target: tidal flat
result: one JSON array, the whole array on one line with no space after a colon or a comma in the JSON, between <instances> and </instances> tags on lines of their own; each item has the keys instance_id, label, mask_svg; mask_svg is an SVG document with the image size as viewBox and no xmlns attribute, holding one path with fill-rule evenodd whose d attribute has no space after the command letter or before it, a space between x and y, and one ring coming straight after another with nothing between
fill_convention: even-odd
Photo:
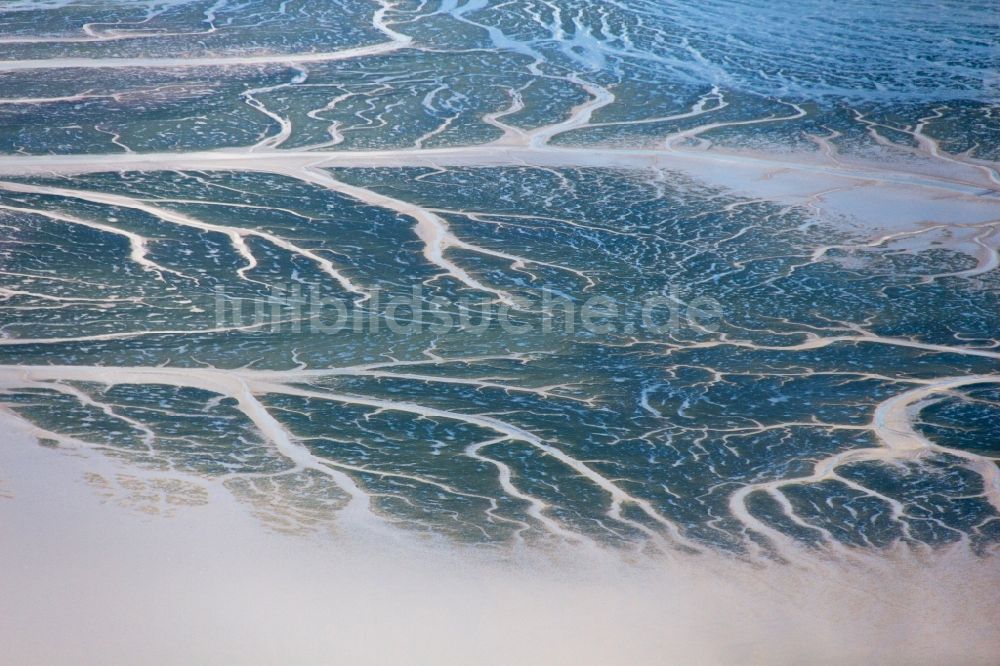
<instances>
[{"instance_id":1,"label":"tidal flat","mask_svg":"<svg viewBox=\"0 0 1000 666\"><path fill-rule=\"evenodd\" d=\"M13 573L0 584L0 638L15 663L781 663L990 664L998 651L1000 514L1000 167L995 8L988 3L778 2L583 2L203 0L104 2L17 0L0 7L0 411L0 565Z\"/></svg>"}]
</instances>

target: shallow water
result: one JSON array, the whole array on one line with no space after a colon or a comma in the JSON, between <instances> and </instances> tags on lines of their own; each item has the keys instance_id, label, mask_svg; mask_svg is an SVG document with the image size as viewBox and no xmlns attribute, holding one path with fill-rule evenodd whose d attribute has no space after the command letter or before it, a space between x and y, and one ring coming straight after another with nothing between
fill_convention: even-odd
<instances>
[{"instance_id":1,"label":"shallow water","mask_svg":"<svg viewBox=\"0 0 1000 666\"><path fill-rule=\"evenodd\" d=\"M896 647L921 626L921 649L961 662L987 662L997 608L975 594L994 583L1000 533L998 279L1000 224L995 44L999 25L989 5L887 7L880 3L703 3L445 2L392 4L267 2L15 3L0 11L0 293L0 390L9 423L47 447L22 469L23 444L0 473L12 488L68 455L60 483L79 476L107 508L77 498L79 519L142 543L115 556L134 564L187 528L204 552L263 551L240 565L284 579L274 548L309 564L337 551L351 571L374 551L388 552L346 596L404 608L431 584L460 597L488 578L493 605L460 653L400 632L420 662L489 659L473 639L531 646L536 612L505 601L505 586L579 610L615 603L626 609L572 648L556 638L576 621L544 630L543 652L502 653L533 661L622 660L730 663L752 645L756 661L906 661ZM744 628L728 615L682 647L688 628L623 649L650 617L731 603L762 619ZM343 573L295 580L281 615L341 622L350 605L322 606ZM283 631L272 646L226 654L209 637L147 661L277 659L294 641ZM20 522L8 544L29 540L47 504L37 486L3 508ZM364 614L351 618L358 635L407 619ZM383 576L417 551L416 586ZM4 555L33 571L24 553L62 538L48 529L24 552L10 545ZM407 657L406 649L376 634L372 661ZM793 632L784 594L819 619ZM143 569L143 585L164 586L185 569ZM450 597L437 612L445 626L472 612ZM268 606L282 586L277 582L240 593ZM664 610L651 591L682 589L678 607ZM182 614L191 598L178 591L158 615ZM224 539L204 525L241 524ZM473 573L441 577L461 561ZM908 589L940 584L926 599ZM128 527L128 513L155 517Z\"/></svg>"}]
</instances>

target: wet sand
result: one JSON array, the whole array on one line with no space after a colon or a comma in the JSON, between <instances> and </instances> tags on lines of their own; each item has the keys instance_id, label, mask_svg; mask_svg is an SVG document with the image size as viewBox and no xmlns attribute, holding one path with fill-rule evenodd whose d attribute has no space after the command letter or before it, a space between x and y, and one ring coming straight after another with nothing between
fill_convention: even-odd
<instances>
[{"instance_id":1,"label":"wet sand","mask_svg":"<svg viewBox=\"0 0 1000 666\"><path fill-rule=\"evenodd\" d=\"M394 534L347 531L293 537L268 531L220 488L207 486L200 505L174 507L173 515L149 515L149 506L95 486L93 477L143 479L144 472L121 468L96 453L61 451L37 445L27 431L14 429L0 449L0 568L0 637L8 663L54 664L397 663L699 664L760 663L992 664L1000 644L995 628L1000 612L989 581L997 565L959 552L920 557L889 554L847 567L817 559L792 566L752 566L714 556L630 557L589 552L486 552Z\"/></svg>"}]
</instances>

